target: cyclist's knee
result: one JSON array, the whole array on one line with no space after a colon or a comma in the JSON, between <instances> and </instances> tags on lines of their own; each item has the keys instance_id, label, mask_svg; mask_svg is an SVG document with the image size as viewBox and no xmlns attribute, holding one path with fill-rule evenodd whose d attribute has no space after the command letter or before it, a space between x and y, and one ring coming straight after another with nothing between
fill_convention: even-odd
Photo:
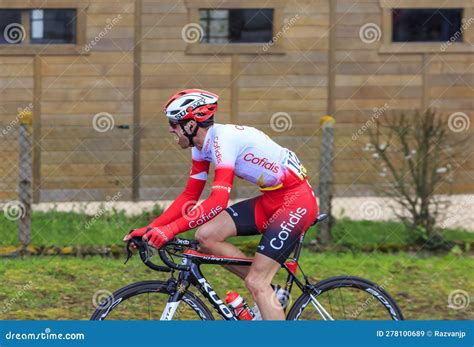
<instances>
[{"instance_id":1,"label":"cyclist's knee","mask_svg":"<svg viewBox=\"0 0 474 347\"><path fill-rule=\"evenodd\" d=\"M210 221L203 225L198 228L195 237L199 242L202 249L209 251L211 251L214 244L220 242L224 242L228 238L236 235L236 230L232 220L229 214L225 211L224 211Z\"/></svg>"},{"instance_id":2,"label":"cyclist's knee","mask_svg":"<svg viewBox=\"0 0 474 347\"><path fill-rule=\"evenodd\" d=\"M198 229L195 235L196 240L198 241L201 247L205 249L210 246L216 242L220 241L218 235L218 233L216 233L216 228L211 224L213 223L207 223L198 228Z\"/></svg>"}]
</instances>

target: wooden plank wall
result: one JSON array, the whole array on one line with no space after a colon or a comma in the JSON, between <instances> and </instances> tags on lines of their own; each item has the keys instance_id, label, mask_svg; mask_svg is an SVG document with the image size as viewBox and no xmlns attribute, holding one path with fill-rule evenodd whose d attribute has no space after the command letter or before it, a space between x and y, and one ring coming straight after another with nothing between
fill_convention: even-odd
<instances>
[{"instance_id":1,"label":"wooden plank wall","mask_svg":"<svg viewBox=\"0 0 474 347\"><path fill-rule=\"evenodd\" d=\"M91 42L112 21L117 24L92 47L89 55L73 56L41 56L41 77L42 81L41 102L42 137L41 142L41 201L108 200L120 191L121 200L131 199L132 159L132 130L114 128L105 132L96 132L92 125L94 115L101 112L109 113L113 117L115 126L125 124L132 126L133 108L133 51L134 29L134 0L124 0L111 2L106 0L93 0L87 10L87 43Z\"/></svg>"},{"instance_id":2,"label":"wooden plank wall","mask_svg":"<svg viewBox=\"0 0 474 347\"><path fill-rule=\"evenodd\" d=\"M175 143L166 133L166 126L162 114L162 106L173 93L184 88L201 88L216 92L221 96L217 121L221 123L233 123L255 126L264 131L279 143L295 150L313 175L311 180L315 184L319 153L318 132L318 117L325 112L327 100L327 52L328 4L326 0L310 1L289 1L283 14L284 20L289 20L298 14L299 18L288 32L284 44L286 55L187 55L185 51L186 45L181 36L181 30L189 22L184 1L159 1L143 0L142 81L142 125L144 133L141 145L141 199L153 199L157 197L172 199L182 189L190 164L190 151L177 150ZM270 125L271 116L278 111L288 113L294 122L290 130L281 133L273 131ZM258 190L239 181L234 197L248 197L256 194ZM237 98L234 103L235 111L231 112L231 101L233 97Z\"/></svg>"},{"instance_id":3,"label":"wooden plank wall","mask_svg":"<svg viewBox=\"0 0 474 347\"><path fill-rule=\"evenodd\" d=\"M311 184L316 187L319 162L319 144L320 140L319 117L325 114L327 108L329 13L328 1L324 0L314 1L289 1L284 9L283 22L294 23L287 31L282 42L286 54L280 55L242 56L240 66L242 73L239 79L239 93L238 122L257 127L265 132L278 143L293 150L308 170ZM289 114L291 121L291 127L281 132L274 130L271 125L271 117L278 112ZM239 192L239 197L257 195L253 186Z\"/></svg>"},{"instance_id":4,"label":"wooden plank wall","mask_svg":"<svg viewBox=\"0 0 474 347\"><path fill-rule=\"evenodd\" d=\"M33 87L34 66L32 57L9 57L1 56L0 61L0 145L0 200L10 200L17 199L16 192L18 185L18 132L17 128L19 121L17 115L19 110L31 110L34 96Z\"/></svg>"},{"instance_id":5,"label":"wooden plank wall","mask_svg":"<svg viewBox=\"0 0 474 347\"><path fill-rule=\"evenodd\" d=\"M354 1L350 0L337 0L335 52L336 57L335 78L335 117L337 121L336 135L335 184L335 196L373 195L376 183L382 181L379 170L362 150L369 141L367 131L353 140L353 134L382 109L387 109L386 114L393 112L408 111L424 107L436 107L445 117L455 112L463 112L473 118L474 78L472 68L474 61L472 54L401 54L379 54L379 49L383 39L372 43L363 43L359 36L359 29L367 23L373 23L382 28L382 11L377 0ZM461 159L462 165L455 174L459 178L452 187L455 193L473 192L472 176L473 174L472 159L467 162Z\"/></svg>"},{"instance_id":6,"label":"wooden plank wall","mask_svg":"<svg viewBox=\"0 0 474 347\"><path fill-rule=\"evenodd\" d=\"M445 117L449 119L449 116L460 112L468 116L470 120L470 126L466 131L451 133L459 139L471 134L470 140L464 144L465 148L460 156L457 156L453 166L454 171L452 188L450 188L454 194L468 194L474 192L474 161L472 155L474 151L474 144L472 140L472 136L474 129L474 54L451 54L443 55L427 55L426 60L426 81L425 90L428 107L436 108ZM471 31L471 42L472 44L474 36Z\"/></svg>"},{"instance_id":7,"label":"wooden plank wall","mask_svg":"<svg viewBox=\"0 0 474 347\"><path fill-rule=\"evenodd\" d=\"M438 107L446 116L454 112L464 112L472 118L474 81L472 70L473 54L382 54L378 52L382 40L367 45L359 39L359 28L367 23L375 23L382 29L382 12L378 0L333 0L334 26L334 42L329 41L330 15L330 0L288 0L281 16L285 22L299 15L281 41L285 54L245 54L223 55L185 54L186 44L181 35L182 28L191 21L184 0L91 0L87 12L87 42L91 41L115 18L120 17L111 30L99 40L88 55L40 56L35 69L34 57L0 57L0 80L1 96L0 119L3 123L14 119L17 109L34 102L35 80L41 108L41 138L37 145L41 153L40 180L41 187L39 199L43 201L106 200L120 192L120 200L131 200L134 175L140 178L135 192L141 200L173 199L182 189L190 166L190 150L181 151L167 133L167 125L162 113L162 106L173 93L184 88L204 88L221 95L217 122L255 125L281 144L295 150L310 172L311 182L316 187L319 162L319 118L332 108L336 119L335 178L336 197L373 194L373 186L381 178L366 159L362 149L368 141L365 133L354 141L351 135L387 103L389 110L409 110L426 106ZM463 160L454 192L474 192L472 179L474 160ZM114 129L101 133L94 130L91 123L94 115L101 112L111 113L116 125L129 124L131 129ZM292 119L292 129L277 133L270 127L270 118L277 112L287 113ZM233 198L249 197L256 194L256 188L239 182ZM0 185L1 198L13 193L12 185ZM139 124L142 131L133 141L133 123ZM0 147L9 149L15 155L14 149L2 141ZM6 171L4 160L0 169L3 180ZM134 156L132 147L138 143L140 151ZM142 18L135 17L135 8L139 9ZM329 57L332 57L333 70L329 71ZM133 26L141 24L141 32L136 32ZM334 81L334 86L329 92L329 81ZM330 106L328 95L335 97Z\"/></svg>"},{"instance_id":8,"label":"wooden plank wall","mask_svg":"<svg viewBox=\"0 0 474 347\"><path fill-rule=\"evenodd\" d=\"M143 130L140 155L140 199L144 200L167 199L173 199L182 189L189 172L191 151L178 149L176 144L167 131L168 125L163 113L163 106L170 96L182 89L189 88L200 88L214 91L220 94L223 100L219 105L219 119L223 122L228 122L230 118L230 100L231 58L227 56L191 56L184 53L186 45L181 36L181 30L188 22L187 9L183 1L158 1L143 0L142 5L142 19L141 102L141 126Z\"/></svg>"}]
</instances>

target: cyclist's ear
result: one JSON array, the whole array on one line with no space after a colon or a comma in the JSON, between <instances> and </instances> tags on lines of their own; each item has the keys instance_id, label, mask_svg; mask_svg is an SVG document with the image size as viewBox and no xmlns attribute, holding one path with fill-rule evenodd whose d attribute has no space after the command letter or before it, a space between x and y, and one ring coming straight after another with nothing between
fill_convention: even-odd
<instances>
[{"instance_id":1,"label":"cyclist's ear","mask_svg":"<svg viewBox=\"0 0 474 347\"><path fill-rule=\"evenodd\" d=\"M191 120L187 122L185 126L184 124L184 128L188 134L191 134L194 130L197 125L196 121L192 120Z\"/></svg>"}]
</instances>

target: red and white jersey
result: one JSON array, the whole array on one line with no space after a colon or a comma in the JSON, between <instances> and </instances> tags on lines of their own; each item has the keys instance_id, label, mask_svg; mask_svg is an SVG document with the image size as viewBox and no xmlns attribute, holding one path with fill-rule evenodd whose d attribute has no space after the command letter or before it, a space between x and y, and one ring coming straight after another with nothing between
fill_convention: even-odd
<instances>
[{"instance_id":1,"label":"red and white jersey","mask_svg":"<svg viewBox=\"0 0 474 347\"><path fill-rule=\"evenodd\" d=\"M175 234L186 231L199 226L209 221L225 209L228 203L235 175L259 186L262 191L274 190L301 183L306 177L306 171L293 152L277 144L261 131L251 127L228 124L215 124L207 131L202 150L192 147L192 167L184 190L164 213L152 222L149 226L154 227L169 228ZM206 183L211 162L215 164L214 180L212 186L210 196L197 206L196 205Z\"/></svg>"},{"instance_id":2,"label":"red and white jersey","mask_svg":"<svg viewBox=\"0 0 474 347\"><path fill-rule=\"evenodd\" d=\"M293 183L295 175L303 179L305 175L305 171L295 154L286 148L282 147L261 131L252 127L228 124L215 124L207 131L202 150L192 147L192 160L197 161L208 161L214 163L216 169L221 168L233 169L235 175L266 190L275 189ZM206 179L205 175L197 178Z\"/></svg>"}]
</instances>

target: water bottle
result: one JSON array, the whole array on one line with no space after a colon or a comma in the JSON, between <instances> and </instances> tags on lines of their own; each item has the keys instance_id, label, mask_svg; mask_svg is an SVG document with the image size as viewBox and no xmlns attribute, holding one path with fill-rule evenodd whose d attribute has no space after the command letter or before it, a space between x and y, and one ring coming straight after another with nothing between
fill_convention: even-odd
<instances>
[{"instance_id":1,"label":"water bottle","mask_svg":"<svg viewBox=\"0 0 474 347\"><path fill-rule=\"evenodd\" d=\"M226 293L226 297L225 299L227 304L229 305L233 312L239 320L253 320L254 318L253 313L247 304L244 300L239 294L235 292L230 291Z\"/></svg>"}]
</instances>

